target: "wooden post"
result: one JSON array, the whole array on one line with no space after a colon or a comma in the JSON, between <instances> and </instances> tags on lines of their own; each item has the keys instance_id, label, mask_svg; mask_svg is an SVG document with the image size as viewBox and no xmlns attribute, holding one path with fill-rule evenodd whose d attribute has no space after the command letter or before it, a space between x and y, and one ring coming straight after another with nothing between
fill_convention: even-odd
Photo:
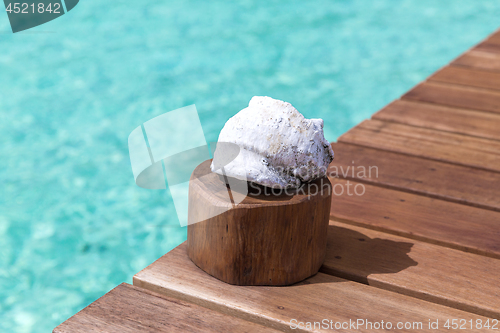
<instances>
[{"instance_id":1,"label":"wooden post","mask_svg":"<svg viewBox=\"0 0 500 333\"><path fill-rule=\"evenodd\" d=\"M317 273L325 258L327 235L331 202L331 184L326 177L305 185L299 190L280 191L248 183L248 196L239 204L233 206L225 193L230 190L223 178L210 171L210 159L199 165L194 171L190 181L189 194L188 236L187 243L189 256L196 265L209 274L227 283L239 285L289 285L300 281ZM192 223L200 220L200 216L214 216L200 222Z\"/></svg>"}]
</instances>

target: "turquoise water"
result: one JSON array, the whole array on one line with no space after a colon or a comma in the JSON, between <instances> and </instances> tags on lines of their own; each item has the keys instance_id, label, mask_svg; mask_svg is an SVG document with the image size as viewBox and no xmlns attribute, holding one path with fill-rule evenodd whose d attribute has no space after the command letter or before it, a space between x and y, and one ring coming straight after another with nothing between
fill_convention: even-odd
<instances>
[{"instance_id":1,"label":"turquoise water","mask_svg":"<svg viewBox=\"0 0 500 333\"><path fill-rule=\"evenodd\" d=\"M245 106L253 95L267 95L290 102L306 116L324 118L327 139L332 140L401 94L500 26L500 2L475 0L329 1L268 1L260 3L249 1L110 1L84 0L69 14L24 33L12 35L5 12L0 15L0 332L47 332L121 282L130 282L132 275L186 239L185 229L180 228L168 192L147 190L135 186L128 156L127 137L141 123L167 111L195 103L208 141L215 140L225 121Z\"/></svg>"}]
</instances>

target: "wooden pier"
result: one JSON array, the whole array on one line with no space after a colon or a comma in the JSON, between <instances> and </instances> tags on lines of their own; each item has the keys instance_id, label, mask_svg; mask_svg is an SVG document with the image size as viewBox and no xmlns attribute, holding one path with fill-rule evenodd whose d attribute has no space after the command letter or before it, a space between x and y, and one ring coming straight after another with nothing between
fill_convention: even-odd
<instances>
[{"instance_id":1,"label":"wooden pier","mask_svg":"<svg viewBox=\"0 0 500 333\"><path fill-rule=\"evenodd\" d=\"M377 322L391 323L393 332L453 331L455 324L465 332L500 332L500 200L500 32L497 32L441 69L398 99L343 135L333 145L335 159L330 168L334 192L329 225L327 256L319 274L289 287L243 287L226 284L204 273L188 259L184 243L134 276L133 285L122 284L57 327L53 332L228 332L317 331L376 332ZM350 187L351 194L334 195Z\"/></svg>"}]
</instances>

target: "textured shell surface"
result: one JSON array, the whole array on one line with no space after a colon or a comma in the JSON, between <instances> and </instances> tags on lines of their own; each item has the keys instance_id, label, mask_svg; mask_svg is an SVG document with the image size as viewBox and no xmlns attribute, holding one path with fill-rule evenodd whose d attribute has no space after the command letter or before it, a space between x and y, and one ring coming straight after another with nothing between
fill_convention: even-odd
<instances>
[{"instance_id":1,"label":"textured shell surface","mask_svg":"<svg viewBox=\"0 0 500 333\"><path fill-rule=\"evenodd\" d=\"M227 121L220 134L211 167L212 171L222 175L250 181L265 186L277 188L298 188L303 183L326 176L327 168L334 158L334 153L330 144L324 137L322 119L307 119L289 103L268 97L255 96L251 100L248 107L242 110ZM237 156L228 163L218 163L226 158L227 152L218 147L220 143L229 143L237 145L239 149ZM224 164L223 168L215 167Z\"/></svg>"}]
</instances>

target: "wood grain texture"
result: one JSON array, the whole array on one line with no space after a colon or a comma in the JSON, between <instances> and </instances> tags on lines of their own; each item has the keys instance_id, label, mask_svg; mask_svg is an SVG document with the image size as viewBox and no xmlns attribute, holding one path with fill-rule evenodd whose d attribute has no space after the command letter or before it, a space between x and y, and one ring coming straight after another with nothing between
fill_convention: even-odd
<instances>
[{"instance_id":1,"label":"wood grain texture","mask_svg":"<svg viewBox=\"0 0 500 333\"><path fill-rule=\"evenodd\" d=\"M277 332L274 330L193 304L176 299L159 295L150 291L123 283L54 329L54 333L106 332L110 333L145 332L218 332Z\"/></svg>"},{"instance_id":2,"label":"wood grain texture","mask_svg":"<svg viewBox=\"0 0 500 333\"><path fill-rule=\"evenodd\" d=\"M492 172L446 163L360 146L342 143L333 143L332 147L335 152L335 160L330 164L328 172L330 176L343 178L403 191L418 194L491 210L500 211L500 197L497 192L500 187L500 173Z\"/></svg>"},{"instance_id":3,"label":"wood grain texture","mask_svg":"<svg viewBox=\"0 0 500 333\"><path fill-rule=\"evenodd\" d=\"M408 100L396 100L385 107L371 117L378 120L395 122L403 124L468 135L491 139L500 140L500 114L450 107Z\"/></svg>"},{"instance_id":4,"label":"wood grain texture","mask_svg":"<svg viewBox=\"0 0 500 333\"><path fill-rule=\"evenodd\" d=\"M321 272L330 274L425 300L493 318L500 319L500 287L497 279L500 274L500 260L468 253L367 229L331 221L328 233L328 245L327 256Z\"/></svg>"},{"instance_id":5,"label":"wood grain texture","mask_svg":"<svg viewBox=\"0 0 500 333\"><path fill-rule=\"evenodd\" d=\"M402 96L402 99L419 101L438 104L455 107L469 109L491 112L500 113L500 92L475 88L452 85L435 82L425 82L418 85Z\"/></svg>"},{"instance_id":6,"label":"wood grain texture","mask_svg":"<svg viewBox=\"0 0 500 333\"><path fill-rule=\"evenodd\" d=\"M341 136L337 141L341 142L350 143L384 150L417 156L444 162L448 162L490 171L500 172L500 141L474 137L422 128L389 122L374 120L366 120Z\"/></svg>"},{"instance_id":7,"label":"wood grain texture","mask_svg":"<svg viewBox=\"0 0 500 333\"><path fill-rule=\"evenodd\" d=\"M446 66L441 69L429 77L427 80L447 83L495 90L500 90L500 73L499 73L476 69L465 68L457 66Z\"/></svg>"},{"instance_id":8,"label":"wood grain texture","mask_svg":"<svg viewBox=\"0 0 500 333\"><path fill-rule=\"evenodd\" d=\"M497 44L495 45L500 45L500 32L497 31L489 36L485 41L486 43Z\"/></svg>"},{"instance_id":9,"label":"wood grain texture","mask_svg":"<svg viewBox=\"0 0 500 333\"><path fill-rule=\"evenodd\" d=\"M364 184L365 191L363 195L348 195L346 189L342 195L340 189L349 187L353 188L357 183L350 180L331 178L333 190L331 217L342 222L373 229L464 251L500 259L500 213L492 211L449 202L371 185ZM357 193L363 193L360 188Z\"/></svg>"},{"instance_id":10,"label":"wood grain texture","mask_svg":"<svg viewBox=\"0 0 500 333\"><path fill-rule=\"evenodd\" d=\"M189 222L202 221L188 225L187 243L189 256L196 265L211 275L225 282L238 285L288 285L302 280L317 273L324 260L326 248L326 232L328 225L331 200L331 184L326 177L315 181L303 187L301 191L279 190L272 192L270 188L261 187L254 184L250 187L243 183L248 195L237 205L233 207L230 200L237 195L236 191L231 191L230 197L225 182L216 174L210 171L210 160L204 162L194 170L189 186ZM225 211L220 212L221 206Z\"/></svg>"},{"instance_id":11,"label":"wood grain texture","mask_svg":"<svg viewBox=\"0 0 500 333\"><path fill-rule=\"evenodd\" d=\"M500 30L408 92L403 97L342 136L334 147L336 159L329 169L359 165L379 167L377 177L360 179L347 173L343 179L331 178L334 187L346 189L361 185L364 195L335 195L317 206L294 210L289 207L304 205L304 198L275 198L264 205L258 198L247 197L243 210L218 216L209 223L200 222L189 227L190 255L196 263L214 275L233 283L247 284L252 273L263 277L272 284L290 283L312 274L320 261L319 249L326 244L326 259L320 273L289 287L236 286L224 283L200 270L188 257L188 245L184 243L134 276L134 286L122 284L56 328L54 332L201 332L333 331L314 326L292 329L292 320L321 323L323 319L339 322L361 319L371 322L423 322L422 329L398 329L397 332L448 331L442 326L447 319L483 320L500 317L500 295L498 279L500 271L500 130ZM198 185L195 214L215 203L224 210L232 203L220 201L225 188L204 188L213 195L206 196ZM330 215L333 219L321 235L321 228L305 228L301 223L316 225L314 210ZM440 321L440 330L428 329L428 320ZM363 326L351 331L374 332L369 327ZM269 272L269 266L279 267L277 272ZM267 237L275 241L261 246ZM487 327L473 332L492 332ZM290 273L308 271L290 278ZM305 240L297 245L297 235ZM257 218L248 211L258 210ZM282 258L297 258L296 263ZM227 277L228 272L234 272L232 279Z\"/></svg>"},{"instance_id":12,"label":"wood grain texture","mask_svg":"<svg viewBox=\"0 0 500 333\"><path fill-rule=\"evenodd\" d=\"M162 294L191 302L250 321L284 331L333 331L319 327L308 329L291 329L292 319L302 322L320 322L325 319L335 322L349 322L349 320L363 319L372 322L389 321L394 322L403 321L424 322L423 332L431 331L425 325L430 318L445 322L447 318L486 319L480 316L407 296L320 273L300 283L287 287L279 287L235 286L226 284L208 275L193 264L187 256L186 245L182 244L134 276L134 285L149 289ZM367 329L363 326L353 332L373 332L373 329ZM402 329L397 332L415 332L411 329Z\"/></svg>"},{"instance_id":13,"label":"wood grain texture","mask_svg":"<svg viewBox=\"0 0 500 333\"><path fill-rule=\"evenodd\" d=\"M480 51L494 53L500 54L500 44L494 42L486 41L484 42L483 42L474 47L472 50L476 51Z\"/></svg>"},{"instance_id":14,"label":"wood grain texture","mask_svg":"<svg viewBox=\"0 0 500 333\"><path fill-rule=\"evenodd\" d=\"M486 70L495 71L500 71L500 54L488 52L477 50L472 50L465 53L452 62L451 64L458 66L470 67L475 68Z\"/></svg>"}]
</instances>

